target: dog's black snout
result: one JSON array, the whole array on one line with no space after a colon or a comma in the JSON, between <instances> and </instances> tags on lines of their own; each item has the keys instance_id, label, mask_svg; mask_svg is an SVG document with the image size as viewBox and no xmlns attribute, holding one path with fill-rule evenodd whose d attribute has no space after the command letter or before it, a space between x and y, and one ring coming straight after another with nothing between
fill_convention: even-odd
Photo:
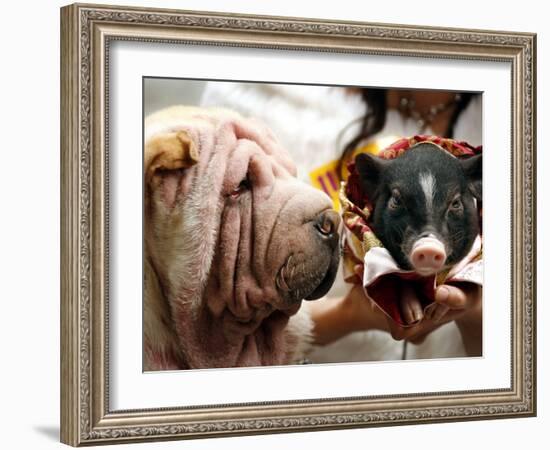
<instances>
[{"instance_id":1,"label":"dog's black snout","mask_svg":"<svg viewBox=\"0 0 550 450\"><path fill-rule=\"evenodd\" d=\"M340 217L336 211L332 210L325 210L316 217L313 222L314 226L319 234L324 238L333 239L338 239L338 229L340 222Z\"/></svg>"}]
</instances>

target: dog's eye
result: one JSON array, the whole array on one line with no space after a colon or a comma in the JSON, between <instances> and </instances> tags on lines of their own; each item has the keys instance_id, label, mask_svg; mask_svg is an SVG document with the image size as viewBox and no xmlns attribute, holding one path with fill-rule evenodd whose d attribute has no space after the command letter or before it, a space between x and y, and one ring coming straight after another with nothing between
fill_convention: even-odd
<instances>
[{"instance_id":1,"label":"dog's eye","mask_svg":"<svg viewBox=\"0 0 550 450\"><path fill-rule=\"evenodd\" d=\"M250 190L251 186L251 183L247 173L246 178L243 178L237 187L231 192L230 197L235 199L239 197L243 192Z\"/></svg>"}]
</instances>

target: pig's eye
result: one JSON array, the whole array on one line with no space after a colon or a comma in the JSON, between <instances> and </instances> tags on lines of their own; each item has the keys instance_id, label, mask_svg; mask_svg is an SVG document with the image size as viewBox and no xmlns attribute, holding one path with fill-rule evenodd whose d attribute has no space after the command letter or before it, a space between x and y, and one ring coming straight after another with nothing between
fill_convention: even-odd
<instances>
[{"instance_id":1,"label":"pig's eye","mask_svg":"<svg viewBox=\"0 0 550 450\"><path fill-rule=\"evenodd\" d=\"M399 209L402 205L402 201L401 197L398 192L394 191L388 202L388 208L394 210L395 210Z\"/></svg>"},{"instance_id":2,"label":"pig's eye","mask_svg":"<svg viewBox=\"0 0 550 450\"><path fill-rule=\"evenodd\" d=\"M451 202L450 207L449 207L451 211L459 212L462 208L462 203L460 199L460 198L457 197Z\"/></svg>"},{"instance_id":3,"label":"pig's eye","mask_svg":"<svg viewBox=\"0 0 550 450\"><path fill-rule=\"evenodd\" d=\"M230 193L230 197L234 199L236 199L244 192L250 190L251 187L251 183L248 174L247 174L245 178L243 178L237 187Z\"/></svg>"}]
</instances>

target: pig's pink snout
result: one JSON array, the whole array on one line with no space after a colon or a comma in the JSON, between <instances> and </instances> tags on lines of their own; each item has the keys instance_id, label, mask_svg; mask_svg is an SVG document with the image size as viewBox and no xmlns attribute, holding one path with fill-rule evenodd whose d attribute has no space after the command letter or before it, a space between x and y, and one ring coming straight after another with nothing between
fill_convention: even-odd
<instances>
[{"instance_id":1,"label":"pig's pink snout","mask_svg":"<svg viewBox=\"0 0 550 450\"><path fill-rule=\"evenodd\" d=\"M426 237L418 240L413 247L410 254L410 261L415 271L421 275L430 275L436 273L443 268L446 260L446 254L444 245L437 239L430 237Z\"/></svg>"}]
</instances>

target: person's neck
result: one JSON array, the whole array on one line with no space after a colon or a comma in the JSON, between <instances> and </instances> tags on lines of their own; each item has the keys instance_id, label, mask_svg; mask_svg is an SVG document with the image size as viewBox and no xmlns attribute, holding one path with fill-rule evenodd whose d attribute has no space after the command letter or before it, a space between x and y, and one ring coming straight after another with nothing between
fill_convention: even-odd
<instances>
[{"instance_id":1,"label":"person's neck","mask_svg":"<svg viewBox=\"0 0 550 450\"><path fill-rule=\"evenodd\" d=\"M434 134L444 136L447 132L451 119L456 108L456 94L452 92L438 91L402 90L389 90L387 94L387 107L401 112L404 116L416 119L409 113L414 112L414 116L419 116L426 122L425 124ZM438 111L433 116L429 115L432 110Z\"/></svg>"}]
</instances>

